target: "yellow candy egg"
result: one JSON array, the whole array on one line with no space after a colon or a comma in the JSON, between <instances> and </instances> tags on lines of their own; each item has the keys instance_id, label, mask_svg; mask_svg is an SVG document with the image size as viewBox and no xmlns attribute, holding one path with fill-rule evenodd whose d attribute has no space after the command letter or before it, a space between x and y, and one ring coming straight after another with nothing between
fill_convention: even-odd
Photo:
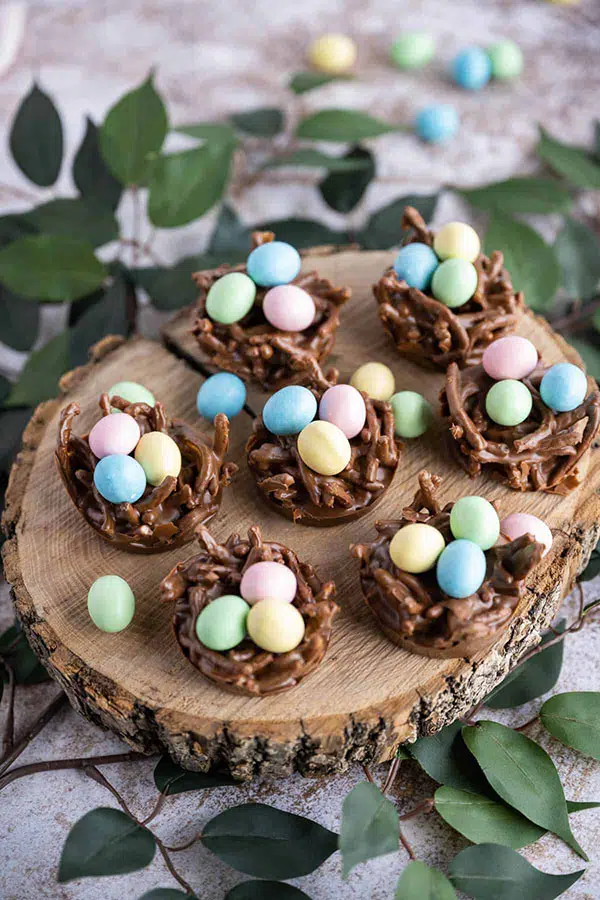
<instances>
[{"instance_id":1,"label":"yellow candy egg","mask_svg":"<svg viewBox=\"0 0 600 900\"><path fill-rule=\"evenodd\" d=\"M434 237L433 250L442 261L451 258L460 258L473 263L480 252L480 240L476 231L467 224L459 222L450 222L443 226Z\"/></svg>"},{"instance_id":2,"label":"yellow candy egg","mask_svg":"<svg viewBox=\"0 0 600 900\"><path fill-rule=\"evenodd\" d=\"M144 470L148 484L155 486L161 484L166 476L178 477L182 463L180 450L175 441L167 434L160 432L149 432L141 437L135 450L135 458Z\"/></svg>"},{"instance_id":3,"label":"yellow candy egg","mask_svg":"<svg viewBox=\"0 0 600 900\"><path fill-rule=\"evenodd\" d=\"M391 370L384 364L377 362L369 362L361 366L355 371L350 380L350 384L357 389L366 393L370 398L383 401L388 401L395 392L395 379Z\"/></svg>"},{"instance_id":4,"label":"yellow candy egg","mask_svg":"<svg viewBox=\"0 0 600 900\"><path fill-rule=\"evenodd\" d=\"M251 607L246 620L246 627L249 635L256 645L265 650L274 653L286 653L297 647L304 637L305 628L304 619L296 607L279 599L270 598L261 600Z\"/></svg>"},{"instance_id":5,"label":"yellow candy egg","mask_svg":"<svg viewBox=\"0 0 600 900\"><path fill-rule=\"evenodd\" d=\"M308 53L308 59L312 66L323 72L334 75L343 74L349 71L355 63L357 55L356 45L352 39L346 35L333 33L323 35L315 40L310 46Z\"/></svg>"},{"instance_id":6,"label":"yellow candy egg","mask_svg":"<svg viewBox=\"0 0 600 900\"><path fill-rule=\"evenodd\" d=\"M315 420L304 427L298 436L297 442L298 452L304 463L311 469L323 475L335 475L340 473L349 463L351 456L351 447L348 439L338 426L326 421Z\"/></svg>"},{"instance_id":7,"label":"yellow candy egg","mask_svg":"<svg viewBox=\"0 0 600 900\"><path fill-rule=\"evenodd\" d=\"M399 529L392 539L389 550L390 556L395 566L404 571L415 574L423 573L433 567L445 546L445 541L440 531L432 526L424 523L412 523Z\"/></svg>"}]
</instances>

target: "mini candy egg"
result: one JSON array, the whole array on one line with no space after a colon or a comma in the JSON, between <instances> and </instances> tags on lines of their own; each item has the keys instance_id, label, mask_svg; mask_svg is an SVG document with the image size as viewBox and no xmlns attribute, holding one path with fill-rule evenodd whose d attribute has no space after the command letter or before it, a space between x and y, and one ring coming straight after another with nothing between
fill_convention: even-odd
<instances>
[{"instance_id":1,"label":"mini candy egg","mask_svg":"<svg viewBox=\"0 0 600 900\"><path fill-rule=\"evenodd\" d=\"M124 413L119 416L105 416L94 425L89 434L88 441L91 449L95 456L100 459L106 456L117 454L123 454L127 455L133 451L140 438L140 429L136 420L128 414Z\"/></svg>"},{"instance_id":2,"label":"mini candy egg","mask_svg":"<svg viewBox=\"0 0 600 900\"><path fill-rule=\"evenodd\" d=\"M487 53L490 60L492 77L498 80L510 80L516 78L521 74L523 67L523 55L519 46L514 42L510 40L503 40L495 43L487 48Z\"/></svg>"},{"instance_id":3,"label":"mini candy egg","mask_svg":"<svg viewBox=\"0 0 600 900\"><path fill-rule=\"evenodd\" d=\"M383 401L388 401L394 392L395 388L395 379L391 370L384 364L377 362L368 362L359 367L353 374L350 380L350 384L358 390L367 394L370 398Z\"/></svg>"},{"instance_id":4,"label":"mini candy egg","mask_svg":"<svg viewBox=\"0 0 600 900\"><path fill-rule=\"evenodd\" d=\"M432 284L432 292L435 298L450 308L456 308L466 303L474 295L478 282L478 273L472 263L460 258L450 258L440 264L433 275Z\"/></svg>"},{"instance_id":5,"label":"mini candy egg","mask_svg":"<svg viewBox=\"0 0 600 900\"><path fill-rule=\"evenodd\" d=\"M247 634L247 620L250 609L248 605L241 597L234 595L222 595L204 606L197 618L195 628L197 638L206 647L211 650L223 652L234 648L243 641Z\"/></svg>"},{"instance_id":6,"label":"mini candy egg","mask_svg":"<svg viewBox=\"0 0 600 900\"><path fill-rule=\"evenodd\" d=\"M476 496L467 496L460 499L453 505L450 516L450 527L454 538L458 539L462 538L467 539L477 544L484 551L490 549L498 539L500 531L500 522L497 512L491 503L482 497Z\"/></svg>"},{"instance_id":7,"label":"mini candy egg","mask_svg":"<svg viewBox=\"0 0 600 900\"><path fill-rule=\"evenodd\" d=\"M88 612L95 626L103 632L114 633L124 630L132 621L135 610L135 597L127 581L116 575L104 575L95 580L88 591L87 600Z\"/></svg>"},{"instance_id":8,"label":"mini candy egg","mask_svg":"<svg viewBox=\"0 0 600 900\"><path fill-rule=\"evenodd\" d=\"M585 398L588 387L586 375L581 369L570 363L565 362L553 365L544 375L540 385L540 395L544 403L554 411L563 412L571 411L581 404Z\"/></svg>"},{"instance_id":9,"label":"mini candy egg","mask_svg":"<svg viewBox=\"0 0 600 900\"><path fill-rule=\"evenodd\" d=\"M135 382L127 381L123 381L115 384L108 390L109 399L117 395L129 403L145 403L152 407L156 404L155 396L146 388L142 385ZM113 412L120 412L120 410L113 410Z\"/></svg>"},{"instance_id":10,"label":"mini candy egg","mask_svg":"<svg viewBox=\"0 0 600 900\"><path fill-rule=\"evenodd\" d=\"M474 46L463 49L453 60L451 68L452 75L456 83L463 88L469 90L479 90L488 83L492 73L492 64L487 54L483 49Z\"/></svg>"},{"instance_id":11,"label":"mini candy egg","mask_svg":"<svg viewBox=\"0 0 600 900\"><path fill-rule=\"evenodd\" d=\"M512 379L506 379L496 382L488 391L485 402L486 411L490 418L496 423L503 426L515 426L525 421L530 413L533 405L532 396L530 390L523 382Z\"/></svg>"},{"instance_id":12,"label":"mini candy egg","mask_svg":"<svg viewBox=\"0 0 600 900\"><path fill-rule=\"evenodd\" d=\"M254 304L256 293L256 286L252 278L241 272L230 272L215 281L209 290L206 299L206 313L212 320L222 324L232 324L241 320L248 314Z\"/></svg>"},{"instance_id":13,"label":"mini candy egg","mask_svg":"<svg viewBox=\"0 0 600 900\"><path fill-rule=\"evenodd\" d=\"M409 287L413 287L425 292L430 286L432 277L439 264L439 260L432 248L425 244L417 242L413 242L401 248L394 263L394 268L399 279L405 281Z\"/></svg>"},{"instance_id":14,"label":"mini candy egg","mask_svg":"<svg viewBox=\"0 0 600 900\"><path fill-rule=\"evenodd\" d=\"M147 432L140 440L135 451L135 458L142 467L148 483L154 486L160 485L167 476L178 477L182 466L181 453L177 444L170 436L162 432Z\"/></svg>"},{"instance_id":15,"label":"mini candy egg","mask_svg":"<svg viewBox=\"0 0 600 900\"><path fill-rule=\"evenodd\" d=\"M336 475L345 469L351 459L351 446L345 434L335 425L327 421L312 421L298 435L297 444L298 452L303 462L311 469L323 475Z\"/></svg>"},{"instance_id":16,"label":"mini candy egg","mask_svg":"<svg viewBox=\"0 0 600 900\"><path fill-rule=\"evenodd\" d=\"M290 284L283 284L270 289L266 294L263 301L263 312L268 322L279 330L297 332L308 328L314 320L316 311L314 300L308 292L298 286Z\"/></svg>"},{"instance_id":17,"label":"mini candy egg","mask_svg":"<svg viewBox=\"0 0 600 900\"><path fill-rule=\"evenodd\" d=\"M417 114L415 120L415 130L419 138L426 142L436 144L444 143L451 139L457 131L460 123L459 117L455 108L448 104L437 104L422 108Z\"/></svg>"},{"instance_id":18,"label":"mini candy egg","mask_svg":"<svg viewBox=\"0 0 600 900\"><path fill-rule=\"evenodd\" d=\"M315 417L317 410L317 402L312 392L306 387L295 385L291 385L281 389L273 394L266 402L263 408L262 417L265 427L274 434L281 435L288 435L300 433Z\"/></svg>"},{"instance_id":19,"label":"mini candy egg","mask_svg":"<svg viewBox=\"0 0 600 900\"><path fill-rule=\"evenodd\" d=\"M448 544L438 558L436 570L436 576L440 589L449 596L455 598L466 598L477 592L485 579L486 571L486 558L482 549L472 541L464 539L458 539Z\"/></svg>"},{"instance_id":20,"label":"mini candy egg","mask_svg":"<svg viewBox=\"0 0 600 900\"><path fill-rule=\"evenodd\" d=\"M500 524L500 528L501 534L512 541L525 534L529 534L538 542L544 545L545 548L543 553L544 557L550 549L553 541L552 533L547 524L532 514L522 513L512 513L505 517Z\"/></svg>"},{"instance_id":21,"label":"mini candy egg","mask_svg":"<svg viewBox=\"0 0 600 900\"><path fill-rule=\"evenodd\" d=\"M297 250L288 243L280 241L271 241L256 247L250 254L247 261L247 273L256 284L267 287L288 284L298 275L301 265L301 259Z\"/></svg>"},{"instance_id":22,"label":"mini candy egg","mask_svg":"<svg viewBox=\"0 0 600 900\"><path fill-rule=\"evenodd\" d=\"M223 413L230 419L240 413L246 401L246 387L243 381L236 375L228 372L220 372L209 377L201 386L197 395L197 408L199 415L212 421L218 413Z\"/></svg>"},{"instance_id":23,"label":"mini candy egg","mask_svg":"<svg viewBox=\"0 0 600 900\"><path fill-rule=\"evenodd\" d=\"M445 547L444 538L438 529L425 523L412 523L399 529L391 540L389 550L392 561L397 568L413 574L419 574L432 569Z\"/></svg>"},{"instance_id":24,"label":"mini candy egg","mask_svg":"<svg viewBox=\"0 0 600 900\"><path fill-rule=\"evenodd\" d=\"M113 503L135 503L144 493L146 486L146 476L143 468L133 457L123 454L115 454L101 458L95 468L93 478L95 487L103 498Z\"/></svg>"},{"instance_id":25,"label":"mini candy egg","mask_svg":"<svg viewBox=\"0 0 600 900\"><path fill-rule=\"evenodd\" d=\"M343 74L349 71L357 60L357 46L348 35L332 33L323 35L313 41L309 48L308 59L312 66L320 71L333 75Z\"/></svg>"},{"instance_id":26,"label":"mini candy egg","mask_svg":"<svg viewBox=\"0 0 600 900\"><path fill-rule=\"evenodd\" d=\"M326 390L319 403L319 416L321 420L327 421L337 426L349 440L359 434L365 425L366 415L365 403L361 394L355 387L345 384L338 384Z\"/></svg>"},{"instance_id":27,"label":"mini candy egg","mask_svg":"<svg viewBox=\"0 0 600 900\"><path fill-rule=\"evenodd\" d=\"M251 638L258 647L272 653L286 653L296 648L301 642L304 636L305 628L304 620L301 614L295 606L273 599L263 599L252 606L248 615L247 624L248 632Z\"/></svg>"},{"instance_id":28,"label":"mini candy egg","mask_svg":"<svg viewBox=\"0 0 600 900\"><path fill-rule=\"evenodd\" d=\"M418 69L425 65L433 58L435 51L435 41L431 35L422 31L412 31L401 34L392 45L390 52L391 61L400 69L411 70Z\"/></svg>"},{"instance_id":29,"label":"mini candy egg","mask_svg":"<svg viewBox=\"0 0 600 900\"><path fill-rule=\"evenodd\" d=\"M243 598L248 604L252 605L261 600L268 599L278 600L281 602L290 603L294 600L297 589L296 575L285 565L274 561L261 561L248 567L243 574L240 587L240 592Z\"/></svg>"},{"instance_id":30,"label":"mini candy egg","mask_svg":"<svg viewBox=\"0 0 600 900\"><path fill-rule=\"evenodd\" d=\"M538 360L538 353L532 342L522 336L512 335L494 340L483 352L482 364L485 371L490 377L496 380L511 379L519 380L528 376L536 368Z\"/></svg>"},{"instance_id":31,"label":"mini candy egg","mask_svg":"<svg viewBox=\"0 0 600 900\"><path fill-rule=\"evenodd\" d=\"M441 227L434 238L433 246L436 254L442 260L453 258L459 258L474 263L480 252L480 240L478 234L470 225L460 222L451 222Z\"/></svg>"},{"instance_id":32,"label":"mini candy egg","mask_svg":"<svg viewBox=\"0 0 600 900\"><path fill-rule=\"evenodd\" d=\"M417 438L426 432L433 420L433 409L427 400L419 392L409 391L400 391L392 396L390 401L394 418L395 435L405 438Z\"/></svg>"}]
</instances>

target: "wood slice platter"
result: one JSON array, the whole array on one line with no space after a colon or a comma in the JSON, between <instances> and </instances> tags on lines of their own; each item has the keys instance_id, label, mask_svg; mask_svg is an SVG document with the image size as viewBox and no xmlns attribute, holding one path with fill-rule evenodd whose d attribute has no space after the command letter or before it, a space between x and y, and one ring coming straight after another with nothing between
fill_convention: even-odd
<instances>
[{"instance_id":1,"label":"wood slice platter","mask_svg":"<svg viewBox=\"0 0 600 900\"><path fill-rule=\"evenodd\" d=\"M440 420L426 437L407 442L395 480L380 504L363 518L328 530L295 525L279 516L262 501L246 468L243 448L253 420L245 411L233 421L231 457L241 466L232 486L225 491L222 510L209 526L219 540L258 523L266 539L282 541L315 566L324 579L335 579L342 607L328 653L319 669L292 691L260 699L229 694L208 683L180 654L169 623L173 610L159 602L159 582L177 561L194 555L195 545L147 557L115 550L82 521L62 485L53 456L60 410L69 399L79 402L83 411L76 432L87 430L98 416L98 395L118 379L144 383L165 404L169 413L198 424L194 398L206 370L189 330L192 313L185 309L165 328L168 350L153 341L107 338L94 348L90 364L63 377L61 399L40 405L29 424L9 483L5 521L9 536L4 549L5 570L19 615L36 652L81 714L121 735L130 745L148 752L168 750L178 762L194 770L226 765L239 778L289 773L320 774L343 771L352 761L373 762L391 758L400 743L438 730L483 698L526 650L536 643L595 546L600 528L600 454L592 450L584 483L568 497L515 492L483 477L472 482L443 452ZM399 649L380 633L360 593L357 562L348 553L350 543L372 539L374 519L395 516L413 497L418 472L425 468L444 477L441 494L444 501L475 493L497 501L502 516L514 511L534 512L556 530L552 550L532 575L524 599L504 634L491 649L470 659L431 660ZM389 253L349 251L305 256L304 268L316 268L335 283L351 285L354 296L343 312L335 353L330 359L345 381L359 364L372 359L386 362L395 373L397 389L419 390L436 406L442 374L424 371L399 357L380 326L370 287L393 258ZM134 622L121 634L100 633L87 616L86 593L94 578L107 573L119 574L131 584L137 600ZM581 365L577 355L542 319L526 314L518 332L532 339L548 363L566 358ZM266 395L250 390L249 409L259 413ZM179 355L199 368L196 372Z\"/></svg>"}]
</instances>

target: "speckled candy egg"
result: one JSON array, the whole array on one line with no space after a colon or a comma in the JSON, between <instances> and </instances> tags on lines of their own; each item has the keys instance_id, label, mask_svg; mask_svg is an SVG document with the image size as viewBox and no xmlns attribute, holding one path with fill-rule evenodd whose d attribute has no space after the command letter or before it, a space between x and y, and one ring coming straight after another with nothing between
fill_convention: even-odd
<instances>
[{"instance_id":1,"label":"speckled candy egg","mask_svg":"<svg viewBox=\"0 0 600 900\"><path fill-rule=\"evenodd\" d=\"M380 362L368 362L359 367L353 374L350 380L350 384L358 390L367 394L370 398L383 401L388 401L394 392L395 388L395 379L393 374L389 367Z\"/></svg>"},{"instance_id":2,"label":"speckled candy egg","mask_svg":"<svg viewBox=\"0 0 600 900\"><path fill-rule=\"evenodd\" d=\"M228 372L221 372L207 378L200 388L197 395L197 408L199 415L212 421L218 413L223 413L230 419L240 413L246 401L246 387L243 381L237 376Z\"/></svg>"},{"instance_id":3,"label":"speckled candy egg","mask_svg":"<svg viewBox=\"0 0 600 900\"><path fill-rule=\"evenodd\" d=\"M268 399L263 408L262 415L263 422L268 431L278 435L289 435L298 433L314 419L317 411L317 402L312 392L306 387L295 385L290 385L279 390Z\"/></svg>"},{"instance_id":4,"label":"speckled candy egg","mask_svg":"<svg viewBox=\"0 0 600 900\"><path fill-rule=\"evenodd\" d=\"M507 427L513 427L525 421L531 412L533 402L531 392L523 382L512 379L505 379L494 384L487 393L485 403L486 412L495 423Z\"/></svg>"},{"instance_id":5,"label":"speckled candy egg","mask_svg":"<svg viewBox=\"0 0 600 900\"><path fill-rule=\"evenodd\" d=\"M312 470L322 475L329 476L337 475L347 467L351 457L351 447L347 437L336 425L326 421L313 421L300 432L297 441L298 452L303 462Z\"/></svg>"},{"instance_id":6,"label":"speckled candy egg","mask_svg":"<svg viewBox=\"0 0 600 900\"><path fill-rule=\"evenodd\" d=\"M571 411L581 404L585 398L588 388L586 375L581 369L570 363L565 362L554 365L544 374L540 386L540 394L544 403L553 410L560 412Z\"/></svg>"},{"instance_id":7,"label":"speckled candy egg","mask_svg":"<svg viewBox=\"0 0 600 900\"><path fill-rule=\"evenodd\" d=\"M390 401L394 418L395 435L408 439L419 437L427 431L433 420L433 409L427 400L419 392L409 391L400 391L392 396Z\"/></svg>"},{"instance_id":8,"label":"speckled candy egg","mask_svg":"<svg viewBox=\"0 0 600 900\"><path fill-rule=\"evenodd\" d=\"M442 260L453 258L459 258L474 263L480 252L480 240L476 231L468 224L454 221L448 223L441 227L435 236L433 246L436 254Z\"/></svg>"},{"instance_id":9,"label":"speckled candy egg","mask_svg":"<svg viewBox=\"0 0 600 900\"><path fill-rule=\"evenodd\" d=\"M489 57L485 51L481 48L473 46L465 48L456 55L451 66L451 73L456 83L463 88L469 90L479 90L488 83L492 73L492 65Z\"/></svg>"},{"instance_id":10,"label":"speckled candy egg","mask_svg":"<svg viewBox=\"0 0 600 900\"><path fill-rule=\"evenodd\" d=\"M178 477L182 466L181 453L177 444L170 436L162 432L147 432L140 440L135 451L135 458L142 467L148 483L154 486L160 485L167 476Z\"/></svg>"},{"instance_id":11,"label":"speckled candy egg","mask_svg":"<svg viewBox=\"0 0 600 900\"><path fill-rule=\"evenodd\" d=\"M253 605L261 600L268 599L278 600L289 604L294 600L297 589L296 575L285 565L274 561L261 561L248 567L243 574L240 587L240 592L243 598L248 604Z\"/></svg>"},{"instance_id":12,"label":"speckled candy egg","mask_svg":"<svg viewBox=\"0 0 600 900\"><path fill-rule=\"evenodd\" d=\"M355 42L347 35L335 33L322 35L313 41L309 48L308 57L310 64L320 71L333 75L343 74L349 71L355 63L357 56L357 48Z\"/></svg>"},{"instance_id":13,"label":"speckled candy egg","mask_svg":"<svg viewBox=\"0 0 600 900\"><path fill-rule=\"evenodd\" d=\"M453 258L446 260L439 265L432 278L432 293L435 298L450 308L460 307L470 300L476 290L478 282L478 274L472 263L460 258Z\"/></svg>"},{"instance_id":14,"label":"speckled candy egg","mask_svg":"<svg viewBox=\"0 0 600 900\"><path fill-rule=\"evenodd\" d=\"M544 545L544 557L548 552L552 545L553 540L552 533L547 524L537 517L531 514L523 513L512 513L505 517L500 524L500 533L511 541L520 537L525 534L529 534L538 542Z\"/></svg>"},{"instance_id":15,"label":"speckled candy egg","mask_svg":"<svg viewBox=\"0 0 600 900\"><path fill-rule=\"evenodd\" d=\"M122 454L116 454L101 458L94 470L94 484L102 497L112 503L135 503L143 494L146 487L146 476L143 468L133 457Z\"/></svg>"},{"instance_id":16,"label":"speckled candy egg","mask_svg":"<svg viewBox=\"0 0 600 900\"><path fill-rule=\"evenodd\" d=\"M272 653L286 653L296 648L303 639L305 631L304 619L298 609L291 604L272 599L262 599L251 607L247 620L247 627L250 637L258 647Z\"/></svg>"},{"instance_id":17,"label":"speckled candy egg","mask_svg":"<svg viewBox=\"0 0 600 900\"><path fill-rule=\"evenodd\" d=\"M242 272L231 272L224 275L212 284L206 298L206 313L212 320L222 324L232 324L239 321L245 317L253 306L256 294L256 286L253 280Z\"/></svg>"},{"instance_id":18,"label":"speckled candy egg","mask_svg":"<svg viewBox=\"0 0 600 900\"><path fill-rule=\"evenodd\" d=\"M118 575L104 575L95 580L88 591L87 600L88 612L93 623L99 630L109 633L115 633L124 630L132 621L135 610L135 597L128 583Z\"/></svg>"},{"instance_id":19,"label":"speckled candy egg","mask_svg":"<svg viewBox=\"0 0 600 900\"><path fill-rule=\"evenodd\" d=\"M430 570L435 564L445 546L445 541L440 531L434 527L425 523L411 523L399 529L391 540L389 550L392 561L397 568L413 574L419 574Z\"/></svg>"},{"instance_id":20,"label":"speckled candy egg","mask_svg":"<svg viewBox=\"0 0 600 900\"><path fill-rule=\"evenodd\" d=\"M439 557L436 568L436 576L440 589L449 596L455 598L466 598L477 592L485 579L486 569L486 559L483 550L471 540L459 539L448 544Z\"/></svg>"},{"instance_id":21,"label":"speckled candy egg","mask_svg":"<svg viewBox=\"0 0 600 900\"><path fill-rule=\"evenodd\" d=\"M429 33L421 31L407 31L400 35L393 43L390 52L391 61L400 69L411 70L418 69L425 65L433 58L435 51L435 40Z\"/></svg>"},{"instance_id":22,"label":"speckled candy egg","mask_svg":"<svg viewBox=\"0 0 600 900\"><path fill-rule=\"evenodd\" d=\"M309 293L296 285L288 284L283 284L270 289L265 295L263 303L263 312L268 322L279 330L295 332L302 331L310 326L315 317L316 309L314 301Z\"/></svg>"},{"instance_id":23,"label":"speckled candy egg","mask_svg":"<svg viewBox=\"0 0 600 900\"><path fill-rule=\"evenodd\" d=\"M538 353L532 342L522 336L511 335L494 341L485 349L482 359L482 364L485 371L490 377L496 380L511 379L519 380L528 376L536 368L538 360Z\"/></svg>"},{"instance_id":24,"label":"speckled candy egg","mask_svg":"<svg viewBox=\"0 0 600 900\"><path fill-rule=\"evenodd\" d=\"M394 263L394 268L399 279L405 281L409 287L413 287L423 291L428 290L434 273L439 264L439 260L432 248L425 244L418 242L413 242L401 248Z\"/></svg>"},{"instance_id":25,"label":"speckled candy egg","mask_svg":"<svg viewBox=\"0 0 600 900\"><path fill-rule=\"evenodd\" d=\"M453 506L450 516L450 527L455 539L465 538L475 543L483 550L488 550L497 542L500 532L500 521L494 506L485 498L477 496L468 496L459 499Z\"/></svg>"},{"instance_id":26,"label":"speckled candy egg","mask_svg":"<svg viewBox=\"0 0 600 900\"><path fill-rule=\"evenodd\" d=\"M98 459L114 454L129 454L134 450L140 438L140 429L136 420L128 414L123 414L118 416L105 416L96 423L90 431L88 440L91 450Z\"/></svg>"},{"instance_id":27,"label":"speckled candy egg","mask_svg":"<svg viewBox=\"0 0 600 900\"><path fill-rule=\"evenodd\" d=\"M335 424L349 440L359 434L365 425L366 415L365 403L361 394L356 388L350 385L340 384L326 390L319 403L319 419Z\"/></svg>"},{"instance_id":28,"label":"speckled candy egg","mask_svg":"<svg viewBox=\"0 0 600 900\"><path fill-rule=\"evenodd\" d=\"M138 383L130 381L122 381L113 385L108 392L109 398L118 396L130 403L145 403L152 407L156 404L155 396L146 388L142 385ZM119 412L119 410L112 410Z\"/></svg>"},{"instance_id":29,"label":"speckled candy egg","mask_svg":"<svg viewBox=\"0 0 600 900\"><path fill-rule=\"evenodd\" d=\"M244 640L247 634L247 620L250 609L248 605L241 597L234 595L222 595L206 605L197 617L195 629L199 641L209 649L222 652L232 649Z\"/></svg>"},{"instance_id":30,"label":"speckled candy egg","mask_svg":"<svg viewBox=\"0 0 600 900\"><path fill-rule=\"evenodd\" d=\"M266 287L288 284L298 275L301 265L300 255L296 249L288 243L280 241L271 241L263 244L255 248L250 254L247 261L247 273L256 284Z\"/></svg>"},{"instance_id":31,"label":"speckled candy egg","mask_svg":"<svg viewBox=\"0 0 600 900\"><path fill-rule=\"evenodd\" d=\"M454 107L448 104L437 104L424 107L417 114L415 120L415 130L419 138L427 143L438 144L444 143L451 139L457 131L460 123L459 116Z\"/></svg>"}]
</instances>

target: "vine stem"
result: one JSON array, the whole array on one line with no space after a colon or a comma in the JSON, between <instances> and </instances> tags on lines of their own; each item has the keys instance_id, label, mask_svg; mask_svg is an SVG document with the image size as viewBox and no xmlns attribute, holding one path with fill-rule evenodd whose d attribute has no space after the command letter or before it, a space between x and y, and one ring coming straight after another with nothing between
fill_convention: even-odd
<instances>
[{"instance_id":1,"label":"vine stem","mask_svg":"<svg viewBox=\"0 0 600 900\"><path fill-rule=\"evenodd\" d=\"M106 765L118 763L148 760L148 756L140 752L133 751L125 753L110 755L76 758L69 758L43 761L22 766L7 772L0 779L0 791L14 781L30 775L42 772L76 769L85 770L96 765Z\"/></svg>"},{"instance_id":2,"label":"vine stem","mask_svg":"<svg viewBox=\"0 0 600 900\"><path fill-rule=\"evenodd\" d=\"M57 697L44 709L40 715L34 722L21 740L12 748L11 752L0 760L0 775L4 774L45 726L62 707L66 704L67 700L66 695L61 691Z\"/></svg>"},{"instance_id":3,"label":"vine stem","mask_svg":"<svg viewBox=\"0 0 600 900\"><path fill-rule=\"evenodd\" d=\"M15 701L16 683L13 669L5 660L2 664L8 675L8 706L3 738L3 751L4 757L11 753L14 743L14 721Z\"/></svg>"}]
</instances>

